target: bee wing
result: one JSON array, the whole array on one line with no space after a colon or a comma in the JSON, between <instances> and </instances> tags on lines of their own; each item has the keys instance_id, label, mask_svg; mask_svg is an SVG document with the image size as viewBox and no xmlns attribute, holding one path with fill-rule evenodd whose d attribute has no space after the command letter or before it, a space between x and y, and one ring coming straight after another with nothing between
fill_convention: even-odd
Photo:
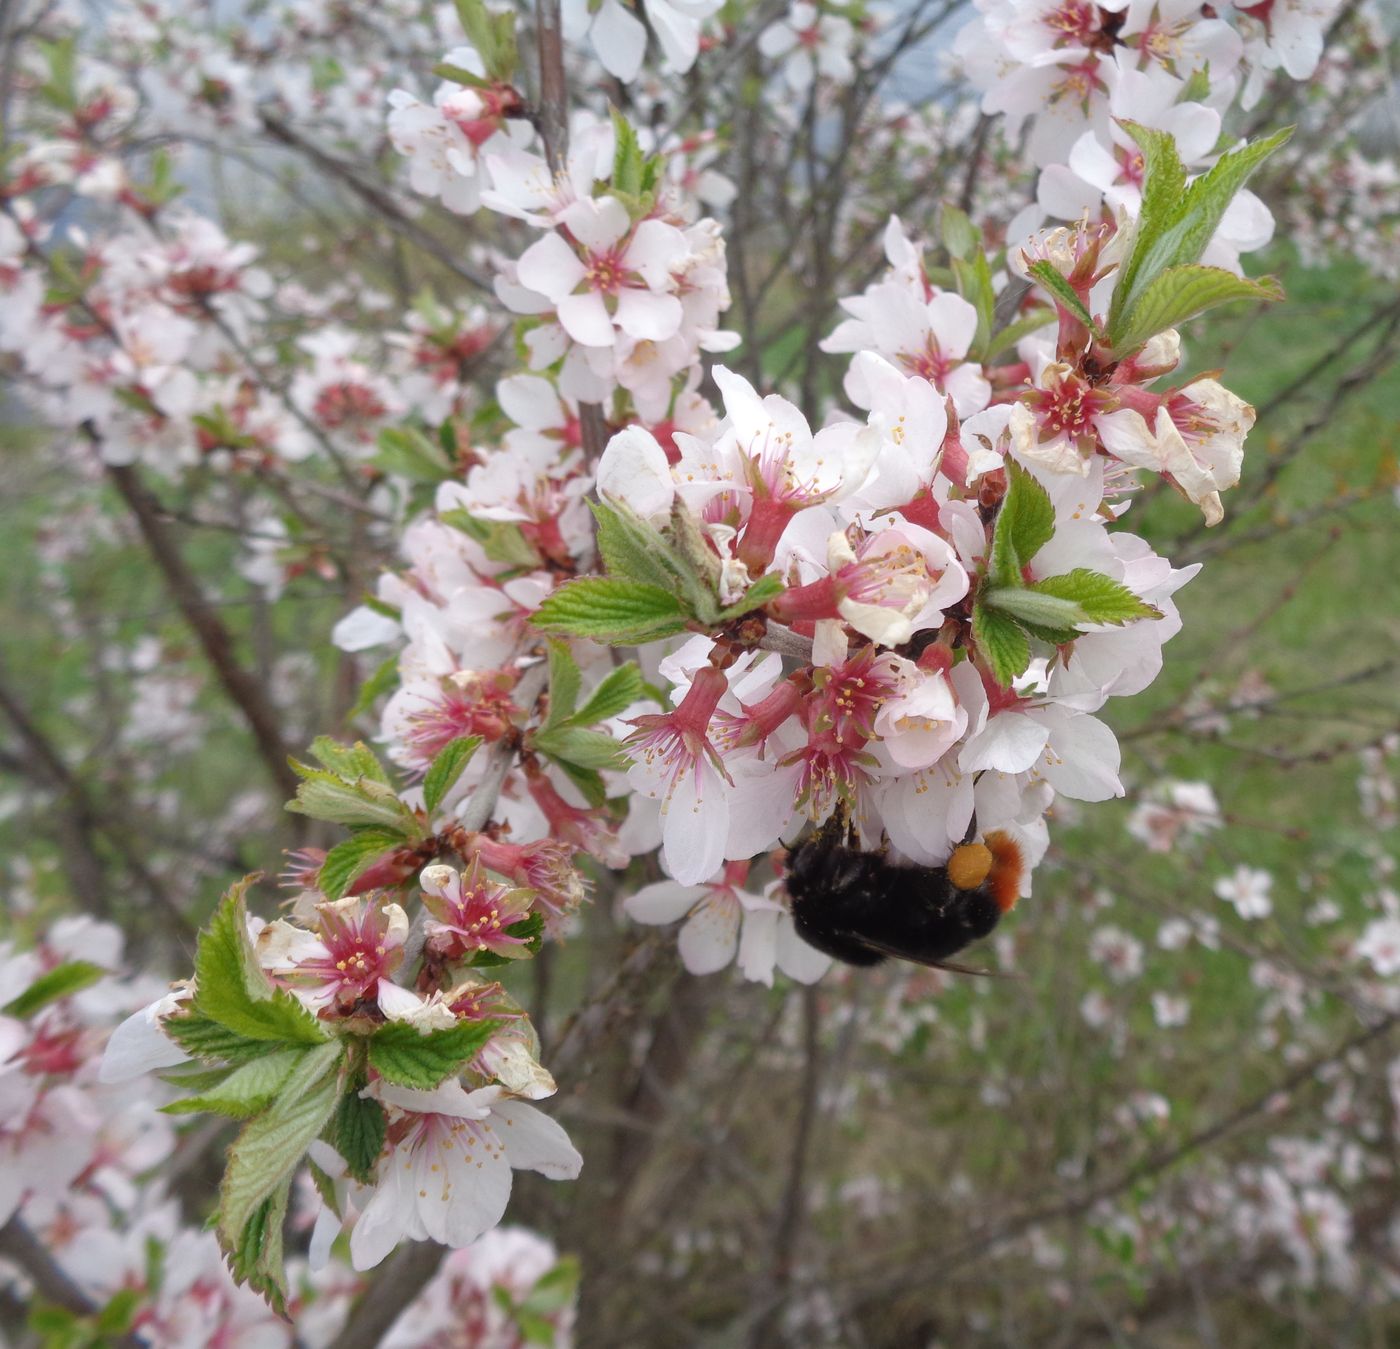
<instances>
[{"instance_id":1,"label":"bee wing","mask_svg":"<svg viewBox=\"0 0 1400 1349\"><path fill-rule=\"evenodd\" d=\"M1015 977L1003 972L975 968L955 961L924 958L905 949L898 948L864 936L855 937L853 934L851 939L859 942L873 951L897 959L944 971L980 977L997 978L1001 979Z\"/></svg>"}]
</instances>

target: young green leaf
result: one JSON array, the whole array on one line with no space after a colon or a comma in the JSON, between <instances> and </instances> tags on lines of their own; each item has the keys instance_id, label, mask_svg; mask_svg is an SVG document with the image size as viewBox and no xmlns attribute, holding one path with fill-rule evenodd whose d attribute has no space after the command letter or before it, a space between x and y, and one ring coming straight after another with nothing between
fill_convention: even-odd
<instances>
[{"instance_id":1,"label":"young green leaf","mask_svg":"<svg viewBox=\"0 0 1400 1349\"><path fill-rule=\"evenodd\" d=\"M609 576L633 581L672 591L678 589L684 565L658 531L621 503L589 502L596 524L596 537L599 550Z\"/></svg>"},{"instance_id":2,"label":"young green leaf","mask_svg":"<svg viewBox=\"0 0 1400 1349\"><path fill-rule=\"evenodd\" d=\"M501 1023L495 1020L460 1023L450 1028L425 1034L407 1023L388 1023L378 1029L368 1043L368 1062L384 1079L397 1085L420 1090L431 1090L460 1071L484 1046Z\"/></svg>"},{"instance_id":3,"label":"young green leaf","mask_svg":"<svg viewBox=\"0 0 1400 1349\"><path fill-rule=\"evenodd\" d=\"M415 427L389 427L380 431L377 440L378 452L370 462L383 471L416 482L436 484L452 477L455 471L453 463L438 444Z\"/></svg>"},{"instance_id":4,"label":"young green leaf","mask_svg":"<svg viewBox=\"0 0 1400 1349\"><path fill-rule=\"evenodd\" d=\"M569 582L546 598L531 620L540 629L588 637L614 644L638 644L682 632L691 616L674 594L658 587L608 578L583 578Z\"/></svg>"},{"instance_id":5,"label":"young green leaf","mask_svg":"<svg viewBox=\"0 0 1400 1349\"><path fill-rule=\"evenodd\" d=\"M981 242L981 235L967 214L955 205L945 204L941 209L940 230L942 242L950 257L961 260L970 258Z\"/></svg>"},{"instance_id":6,"label":"young green leaf","mask_svg":"<svg viewBox=\"0 0 1400 1349\"><path fill-rule=\"evenodd\" d=\"M339 899L347 893L355 879L375 861L403 844L403 836L396 831L373 828L364 828L330 849L317 875L317 886L329 901Z\"/></svg>"},{"instance_id":7,"label":"young green leaf","mask_svg":"<svg viewBox=\"0 0 1400 1349\"><path fill-rule=\"evenodd\" d=\"M386 1138L387 1116L379 1101L365 1098L352 1091L342 1097L331 1123L328 1140L343 1159L351 1176L361 1183L369 1184Z\"/></svg>"},{"instance_id":8,"label":"young green leaf","mask_svg":"<svg viewBox=\"0 0 1400 1349\"><path fill-rule=\"evenodd\" d=\"M604 733L589 730L570 724L550 730L540 730L531 739L532 747L556 760L573 764L581 768L595 770L625 768L627 763L623 748L618 741Z\"/></svg>"},{"instance_id":9,"label":"young green leaf","mask_svg":"<svg viewBox=\"0 0 1400 1349\"><path fill-rule=\"evenodd\" d=\"M767 573L754 582L739 600L719 612L718 621L726 622L742 616L767 604L782 594L786 587L778 573Z\"/></svg>"},{"instance_id":10,"label":"young green leaf","mask_svg":"<svg viewBox=\"0 0 1400 1349\"><path fill-rule=\"evenodd\" d=\"M207 1017L195 1012L189 1011L164 1018L161 1023L163 1031L191 1057L209 1063L223 1062L241 1063L268 1053L268 1042L263 1039L255 1039L236 1033Z\"/></svg>"},{"instance_id":11,"label":"young green leaf","mask_svg":"<svg viewBox=\"0 0 1400 1349\"><path fill-rule=\"evenodd\" d=\"M635 662L627 662L611 671L589 696L584 705L568 718L570 726L585 727L614 716L647 696L645 683Z\"/></svg>"},{"instance_id":12,"label":"young green leaf","mask_svg":"<svg viewBox=\"0 0 1400 1349\"><path fill-rule=\"evenodd\" d=\"M435 811L456 782L482 743L481 736L461 736L453 739L436 755L425 776L423 788L425 804L429 812Z\"/></svg>"},{"instance_id":13,"label":"young green leaf","mask_svg":"<svg viewBox=\"0 0 1400 1349\"><path fill-rule=\"evenodd\" d=\"M276 1315L285 1318L287 1293L283 1254L283 1231L293 1177L287 1174L255 1208L243 1228L239 1242L227 1250L231 1272L236 1281L244 1283L264 1297Z\"/></svg>"},{"instance_id":14,"label":"young green leaf","mask_svg":"<svg viewBox=\"0 0 1400 1349\"><path fill-rule=\"evenodd\" d=\"M390 785L390 778L378 758L368 746L358 741L351 745L345 745L327 736L318 736L311 744L311 753L325 770L349 781L364 778L385 785Z\"/></svg>"},{"instance_id":15,"label":"young green leaf","mask_svg":"<svg viewBox=\"0 0 1400 1349\"><path fill-rule=\"evenodd\" d=\"M395 688L398 682L398 655L392 655L385 659L363 683L352 706L346 715L348 721L352 722L369 710L377 698Z\"/></svg>"},{"instance_id":16,"label":"young green leaf","mask_svg":"<svg viewBox=\"0 0 1400 1349\"><path fill-rule=\"evenodd\" d=\"M217 1228L223 1248L231 1254L244 1250L244 1231L262 1205L294 1171L310 1143L318 1137L337 1104L341 1089L337 1069L345 1046L337 1039L307 1051L284 1083L276 1102L246 1125L230 1149L221 1189Z\"/></svg>"},{"instance_id":17,"label":"young green leaf","mask_svg":"<svg viewBox=\"0 0 1400 1349\"><path fill-rule=\"evenodd\" d=\"M1143 600L1125 585L1105 575L1086 569L1077 569L1068 573L1040 581L1031 588L1031 592L1045 598L1056 598L1061 603L1072 602L1083 612L1081 622L1117 625L1144 618L1162 618L1161 611Z\"/></svg>"},{"instance_id":18,"label":"young green leaf","mask_svg":"<svg viewBox=\"0 0 1400 1349\"><path fill-rule=\"evenodd\" d=\"M993 336L985 348L984 359L989 361L1015 346L1018 342L1054 322L1056 317L1054 310L1037 307L1012 322Z\"/></svg>"},{"instance_id":19,"label":"young green leaf","mask_svg":"<svg viewBox=\"0 0 1400 1349\"><path fill-rule=\"evenodd\" d=\"M549 692L548 711L544 724L546 729L570 718L575 710L582 680L581 672L566 642L551 638L547 643Z\"/></svg>"},{"instance_id":20,"label":"young green leaf","mask_svg":"<svg viewBox=\"0 0 1400 1349\"><path fill-rule=\"evenodd\" d=\"M1129 122L1122 122L1144 153L1145 175L1142 205L1129 255L1121 270L1111 298L1107 336L1110 346L1119 353L1126 352L1127 321L1153 281L1167 269L1196 264L1211 239L1231 201L1255 170L1291 137L1291 127L1263 140L1249 143L1223 155L1211 169L1186 186L1185 172L1170 135Z\"/></svg>"},{"instance_id":21,"label":"young green leaf","mask_svg":"<svg viewBox=\"0 0 1400 1349\"><path fill-rule=\"evenodd\" d=\"M979 604L974 608L973 635L978 650L994 679L1004 688L1009 688L1017 676L1024 673L1030 662L1030 649L1028 639L1013 619L1007 615Z\"/></svg>"},{"instance_id":22,"label":"young green leaf","mask_svg":"<svg viewBox=\"0 0 1400 1349\"><path fill-rule=\"evenodd\" d=\"M1031 473L1009 458L1006 462L1008 487L997 517L993 538L990 576L998 587L1012 587L1022 585L1021 570L1053 536L1055 519L1053 505L1046 491Z\"/></svg>"},{"instance_id":23,"label":"young green leaf","mask_svg":"<svg viewBox=\"0 0 1400 1349\"><path fill-rule=\"evenodd\" d=\"M1086 620L1086 615L1076 602L1049 594L1043 594L1033 587L1018 586L1001 588L991 587L983 590L978 601L980 605L1010 616L1020 624L1031 624L1054 629L1071 629Z\"/></svg>"},{"instance_id":24,"label":"young green leaf","mask_svg":"<svg viewBox=\"0 0 1400 1349\"><path fill-rule=\"evenodd\" d=\"M1096 333L1097 329L1090 312L1074 289L1050 261L1041 259L1027 267L1027 274L1065 310L1092 332Z\"/></svg>"},{"instance_id":25,"label":"young green leaf","mask_svg":"<svg viewBox=\"0 0 1400 1349\"><path fill-rule=\"evenodd\" d=\"M487 558L508 568L533 568L539 566L541 560L538 552L526 538L517 524L509 521L481 520L460 507L439 512L438 518L440 522L461 531L478 542Z\"/></svg>"},{"instance_id":26,"label":"young green leaf","mask_svg":"<svg viewBox=\"0 0 1400 1349\"><path fill-rule=\"evenodd\" d=\"M0 1008L0 1014L24 1020L51 1003L87 988L105 976L108 971L88 961L71 961L57 966L40 976L26 989Z\"/></svg>"},{"instance_id":27,"label":"young green leaf","mask_svg":"<svg viewBox=\"0 0 1400 1349\"><path fill-rule=\"evenodd\" d=\"M376 826L397 831L401 837L421 837L422 829L414 814L389 786L364 778L351 782L332 773L310 769L293 761L293 766L303 778L294 800L288 803L287 810L314 818L348 826Z\"/></svg>"},{"instance_id":28,"label":"young green leaf","mask_svg":"<svg viewBox=\"0 0 1400 1349\"><path fill-rule=\"evenodd\" d=\"M267 1052L236 1069L215 1086L199 1095L186 1097L162 1107L163 1111L170 1114L211 1113L238 1119L251 1118L271 1104L291 1074L306 1054L319 1052L314 1048L306 1047Z\"/></svg>"},{"instance_id":29,"label":"young green leaf","mask_svg":"<svg viewBox=\"0 0 1400 1349\"><path fill-rule=\"evenodd\" d=\"M193 1010L246 1039L321 1045L328 1036L320 1022L286 991L275 988L258 964L249 937L243 896L251 877L236 885L226 894L209 925L199 938L195 957L196 987Z\"/></svg>"},{"instance_id":30,"label":"young green leaf","mask_svg":"<svg viewBox=\"0 0 1400 1349\"><path fill-rule=\"evenodd\" d=\"M1274 277L1264 277L1256 280L1240 277L1222 268L1194 264L1170 268L1160 273L1142 289L1141 297L1124 320L1115 349L1124 354L1135 350L1152 337L1218 305L1243 299L1271 302L1281 299L1283 291Z\"/></svg>"}]
</instances>

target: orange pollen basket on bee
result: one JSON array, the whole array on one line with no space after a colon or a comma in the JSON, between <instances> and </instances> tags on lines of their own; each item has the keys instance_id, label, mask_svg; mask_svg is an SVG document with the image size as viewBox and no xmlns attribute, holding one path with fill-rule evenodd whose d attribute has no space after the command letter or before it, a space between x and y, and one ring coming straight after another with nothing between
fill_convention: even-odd
<instances>
[{"instance_id":1,"label":"orange pollen basket on bee","mask_svg":"<svg viewBox=\"0 0 1400 1349\"><path fill-rule=\"evenodd\" d=\"M994 831L986 836L985 845L994 859L990 876L991 894L999 909L1004 913L1010 911L1016 904L1024 871L1024 862L1019 845L1009 834L1001 831Z\"/></svg>"},{"instance_id":2,"label":"orange pollen basket on bee","mask_svg":"<svg viewBox=\"0 0 1400 1349\"><path fill-rule=\"evenodd\" d=\"M1019 847L1009 835L1001 831L994 831L982 842L964 844L955 849L946 866L949 881L958 890L974 890L987 883L994 901L1004 914L1016 904L1024 864Z\"/></svg>"}]
</instances>

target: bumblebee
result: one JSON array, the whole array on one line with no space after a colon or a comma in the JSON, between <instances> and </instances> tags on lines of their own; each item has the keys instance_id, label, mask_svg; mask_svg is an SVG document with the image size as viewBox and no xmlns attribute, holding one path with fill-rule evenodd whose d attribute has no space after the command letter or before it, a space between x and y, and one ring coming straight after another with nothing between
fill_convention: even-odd
<instances>
[{"instance_id":1,"label":"bumblebee","mask_svg":"<svg viewBox=\"0 0 1400 1349\"><path fill-rule=\"evenodd\" d=\"M807 943L841 961L858 966L874 966L890 957L942 968L962 968L948 963L948 958L994 930L1003 914L1015 905L1024 866L1018 846L1010 836L997 830L980 842L967 841L955 849L944 867L892 862L884 852L860 851L839 813L790 851L786 883L796 930Z\"/></svg>"}]
</instances>

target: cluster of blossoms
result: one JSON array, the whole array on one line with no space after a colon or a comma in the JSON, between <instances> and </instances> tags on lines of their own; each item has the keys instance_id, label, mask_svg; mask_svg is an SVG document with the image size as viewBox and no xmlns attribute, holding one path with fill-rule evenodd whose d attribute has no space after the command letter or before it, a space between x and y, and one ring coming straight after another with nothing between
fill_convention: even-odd
<instances>
[{"instance_id":1,"label":"cluster of blossoms","mask_svg":"<svg viewBox=\"0 0 1400 1349\"><path fill-rule=\"evenodd\" d=\"M191 1223L177 1177L196 1164L207 1140L177 1132L177 1120L162 1112L175 1096L167 1086L135 1074L150 1064L150 1016L144 1008L115 1023L160 991L150 976L123 977L123 936L114 926L80 918L59 921L33 949L0 944L0 976L8 1000L0 1019L0 1092L5 1104L5 1124L0 1130L0 1225L21 1226L42 1245L111 1334L126 1331L148 1343L184 1349L225 1342L277 1348L294 1344L293 1330L256 1293L233 1282L215 1236ZM437 1343L444 1326L471 1325L475 1344L509 1346L519 1342L522 1309L561 1347L571 1343L572 1273L543 1239L521 1229L495 1228L493 1219L481 1241L455 1254L403 1316L386 1342L406 1349ZM328 1345L343 1325L364 1281L332 1253L324 1222L312 1242L311 1261L296 1260L289 1271L296 1344ZM309 1184L297 1194L293 1226L310 1229L322 1202ZM33 1271L0 1259L0 1286L23 1293ZM170 1064L169 1042L158 1039L154 1062ZM165 993L156 1004L169 1006L177 999ZM64 1333L79 1333L76 1318Z\"/></svg>"},{"instance_id":2,"label":"cluster of blossoms","mask_svg":"<svg viewBox=\"0 0 1400 1349\"><path fill-rule=\"evenodd\" d=\"M44 1207L106 1196L126 1226L100 1226L95 1302L139 1284L146 1236L186 1250L168 1197L131 1186L176 1146L168 1129L121 1143L121 1093L145 1070L173 1070L180 1106L247 1120L232 1150L218 1236L189 1242L189 1269L149 1290L153 1326L193 1287L203 1321L161 1334L192 1344L268 1314L216 1269L219 1243L237 1275L287 1305L346 1306L360 1284L330 1253L343 1230L355 1272L376 1266L405 1239L471 1248L441 1272L398 1343L425 1343L466 1319L486 1335L553 1262L529 1237L473 1246L503 1218L515 1168L571 1179L582 1162L561 1128L532 1104L556 1090L523 1007L493 976L570 932L588 892L581 866L619 870L656 851L667 874L622 903L637 923L679 923L679 954L691 971L817 982L831 963L798 938L785 879L788 850L812 824L841 818L863 850L937 867L970 836L1009 835L1031 872L1047 850L1050 806L1121 795L1119 746L1098 712L1150 685L1180 624L1172 595L1193 576L1117 525L1147 472L1220 521L1254 412L1212 376L1180 380L1177 327L1213 302L1272 293L1240 278L1240 255L1269 241L1273 217L1240 185L1273 146L1222 147L1222 112L1276 66L1305 77L1332 6L1288 0L1234 7L988 0L958 53L1014 136L1029 119L1038 195L993 254L965 215L944 213L945 268L896 218L883 231L888 270L855 297L822 348L847 357L846 408L804 409L704 356L734 350L721 213L735 196L710 135L685 139L577 116L563 135L515 88L513 21L464 0L456 16L403 9L407 45L445 54L429 102L396 64L339 66L361 30L335 6L290 5L288 20L328 75L286 70L275 42L229 54L156 5L114 19L116 52L166 51L149 93L171 122L252 132L295 114L341 144L383 131L415 192L453 216L491 215L507 247L454 262L461 276L489 260L523 367L480 396L479 364L507 328L481 306L402 305L349 280L313 292L175 201L167 167L133 179L118 149L140 103L114 63L33 57L25 78L50 91L47 132L8 164L0 231L0 349L46 421L94 442L107 469L139 464L174 480L208 465L282 486L289 464L338 480L363 515L400 517L402 565L336 627L335 642L352 654L393 644L379 734L397 781L370 750L318 741L293 809L349 832L332 849L303 857L290 917L263 924L231 896L202 941L195 981L118 1000L145 1003L111 1039L95 1094L90 1056L63 1058L84 1033L77 999L11 1036L13 1182L32 1163L54 1188L11 1195L58 1253L88 1222ZM616 0L567 6L566 25L622 81L639 76L649 28L676 74L695 64L715 0L647 0L647 25ZM853 78L856 25L836 8L797 3L755 40L795 93ZM274 590L296 567L335 570L266 507L244 571ZM1211 794L1179 783L1137 823L1154 850L1215 825ZM304 1154L319 1183L298 1210L313 1228L305 1281L282 1287L278 1227ZM1142 971L1142 944L1109 925L1089 945L1115 986ZM1244 871L1215 888L1246 919L1269 914L1268 877ZM112 230L57 230L49 193L103 204ZM1397 964L1392 914L1369 927L1354 955L1383 976ZM889 131L907 147L954 119L928 113ZM1181 303L1166 270L1206 288L1204 302ZM1159 1026L1182 1024L1179 1001L1154 1004Z\"/></svg>"}]
</instances>

